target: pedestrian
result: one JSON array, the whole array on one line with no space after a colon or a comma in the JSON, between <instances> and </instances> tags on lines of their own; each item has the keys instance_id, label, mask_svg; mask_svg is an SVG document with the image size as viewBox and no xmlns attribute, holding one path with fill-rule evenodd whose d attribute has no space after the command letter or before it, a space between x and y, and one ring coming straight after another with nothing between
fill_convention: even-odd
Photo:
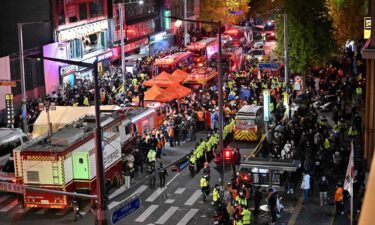
<instances>
[{"instance_id":1,"label":"pedestrian","mask_svg":"<svg viewBox=\"0 0 375 225\"><path fill-rule=\"evenodd\" d=\"M277 203L277 199L276 194L272 188L270 188L268 193L267 198L268 205L271 216L271 223L269 224L273 225L275 224L277 216L276 213Z\"/></svg>"},{"instance_id":2,"label":"pedestrian","mask_svg":"<svg viewBox=\"0 0 375 225\"><path fill-rule=\"evenodd\" d=\"M336 215L342 215L344 214L343 207L344 193L343 188L341 183L340 182L337 186L336 184L335 199L336 211Z\"/></svg>"},{"instance_id":3,"label":"pedestrian","mask_svg":"<svg viewBox=\"0 0 375 225\"><path fill-rule=\"evenodd\" d=\"M324 206L327 202L328 183L328 181L327 181L325 176L323 175L320 180L318 184L319 190L320 202L320 206L323 206L324 203Z\"/></svg>"},{"instance_id":4,"label":"pedestrian","mask_svg":"<svg viewBox=\"0 0 375 225\"><path fill-rule=\"evenodd\" d=\"M78 200L73 200L72 205L74 213L74 221L77 221L79 216L82 220L83 216L80 212L80 205Z\"/></svg>"},{"instance_id":5,"label":"pedestrian","mask_svg":"<svg viewBox=\"0 0 375 225\"><path fill-rule=\"evenodd\" d=\"M131 177L131 169L128 162L127 163L126 161L124 170L123 173L124 171L125 183L125 189L129 189L131 185L131 181L130 183Z\"/></svg>"},{"instance_id":6,"label":"pedestrian","mask_svg":"<svg viewBox=\"0 0 375 225\"><path fill-rule=\"evenodd\" d=\"M213 190L213 204L215 209L218 209L219 207L220 202L221 204L220 193L220 188L219 184L215 184L215 186Z\"/></svg>"},{"instance_id":7,"label":"pedestrian","mask_svg":"<svg viewBox=\"0 0 375 225\"><path fill-rule=\"evenodd\" d=\"M261 199L262 201L263 194L261 190L261 187L259 186L257 186L254 196L254 216L258 216L259 212L260 205Z\"/></svg>"},{"instance_id":8,"label":"pedestrian","mask_svg":"<svg viewBox=\"0 0 375 225\"><path fill-rule=\"evenodd\" d=\"M155 164L149 164L148 169L148 175L151 176L152 174L152 176L149 181L150 188L153 189L155 188L155 184L156 180L155 176L153 174L155 173Z\"/></svg>"},{"instance_id":9,"label":"pedestrian","mask_svg":"<svg viewBox=\"0 0 375 225\"><path fill-rule=\"evenodd\" d=\"M306 204L307 203L309 198L310 184L310 175L306 172L304 173L303 174L303 179L301 185L301 189L303 190L304 194L304 204Z\"/></svg>"},{"instance_id":10,"label":"pedestrian","mask_svg":"<svg viewBox=\"0 0 375 225\"><path fill-rule=\"evenodd\" d=\"M145 87L143 83L143 82L138 86L138 90L139 102L138 106L143 108L144 106L144 97Z\"/></svg>"},{"instance_id":11,"label":"pedestrian","mask_svg":"<svg viewBox=\"0 0 375 225\"><path fill-rule=\"evenodd\" d=\"M159 175L160 187L161 189L165 187L165 184L166 176L168 176L167 170L164 167L163 169L163 165L160 161L159 168Z\"/></svg>"},{"instance_id":12,"label":"pedestrian","mask_svg":"<svg viewBox=\"0 0 375 225\"><path fill-rule=\"evenodd\" d=\"M207 200L207 198L209 194L210 190L207 178L208 177L204 176L200 179L200 185L202 193L203 198L203 202L206 202Z\"/></svg>"}]
</instances>

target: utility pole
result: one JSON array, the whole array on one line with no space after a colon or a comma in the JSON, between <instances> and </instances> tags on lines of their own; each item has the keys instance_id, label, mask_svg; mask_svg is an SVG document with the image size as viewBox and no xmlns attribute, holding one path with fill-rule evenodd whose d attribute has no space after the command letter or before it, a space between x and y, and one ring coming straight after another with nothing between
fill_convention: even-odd
<instances>
[{"instance_id":1,"label":"utility pole","mask_svg":"<svg viewBox=\"0 0 375 225\"><path fill-rule=\"evenodd\" d=\"M21 111L22 109L22 125L24 133L28 133L27 117L26 100L27 100L26 96L25 73L24 62L23 43L23 34L22 29L23 23L19 23L17 24L18 28L18 32L19 52L20 70L21 82L22 102Z\"/></svg>"},{"instance_id":2,"label":"utility pole","mask_svg":"<svg viewBox=\"0 0 375 225\"><path fill-rule=\"evenodd\" d=\"M288 28L287 24L288 24L287 14L285 14L283 15L284 19L284 57L285 57L284 61L285 67L284 65L285 75L285 82L286 92L289 93L289 67L288 62L289 64L288 55ZM289 101L288 102L289 104Z\"/></svg>"},{"instance_id":3,"label":"utility pole","mask_svg":"<svg viewBox=\"0 0 375 225\"><path fill-rule=\"evenodd\" d=\"M124 41L125 37L124 26L125 15L124 9L125 11L125 4L121 3L118 3L119 16L120 24L120 31L121 45L120 43L121 49L121 64L122 76L124 88L124 92L125 92L126 82L126 75L125 56L125 45Z\"/></svg>"},{"instance_id":4,"label":"utility pole","mask_svg":"<svg viewBox=\"0 0 375 225\"><path fill-rule=\"evenodd\" d=\"M188 36L187 29L187 21L186 21L184 23L184 47L188 46L187 45L187 34ZM187 0L183 0L184 2L184 17L185 21L187 18Z\"/></svg>"},{"instance_id":5,"label":"utility pole","mask_svg":"<svg viewBox=\"0 0 375 225\"><path fill-rule=\"evenodd\" d=\"M107 208L107 200L105 182L104 169L103 156L102 133L100 118L100 112L99 103L100 99L99 90L98 65L98 62L96 59L93 65L93 71L95 91L95 115L96 127L95 131L96 159L96 163L97 185L97 193L98 197L97 210L98 210L97 217L97 225L105 225L105 219L104 212Z\"/></svg>"},{"instance_id":6,"label":"utility pole","mask_svg":"<svg viewBox=\"0 0 375 225\"><path fill-rule=\"evenodd\" d=\"M219 62L218 65L219 69L218 80L218 105L219 109L218 111L219 117L218 121L219 141L219 150L222 154L222 160L221 181L221 185L223 189L224 187L224 178L225 164L224 155L223 134L223 85L222 76L223 78L222 69L222 45L221 22L220 20L217 24L218 29L219 49L218 58Z\"/></svg>"}]
</instances>

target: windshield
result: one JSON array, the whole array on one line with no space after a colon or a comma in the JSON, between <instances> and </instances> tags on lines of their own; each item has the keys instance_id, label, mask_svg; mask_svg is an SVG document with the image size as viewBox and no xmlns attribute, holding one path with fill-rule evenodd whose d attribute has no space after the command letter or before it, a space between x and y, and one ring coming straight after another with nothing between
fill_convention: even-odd
<instances>
[{"instance_id":1,"label":"windshield","mask_svg":"<svg viewBox=\"0 0 375 225\"><path fill-rule=\"evenodd\" d=\"M2 169L1 173L2 172L7 173L13 173L15 172L14 165L14 161L12 160L8 160Z\"/></svg>"}]
</instances>

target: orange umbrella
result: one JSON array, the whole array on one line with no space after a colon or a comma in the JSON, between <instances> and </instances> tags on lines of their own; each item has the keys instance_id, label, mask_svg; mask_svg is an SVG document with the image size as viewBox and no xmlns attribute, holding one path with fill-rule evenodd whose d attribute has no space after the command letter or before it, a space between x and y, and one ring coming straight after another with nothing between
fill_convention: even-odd
<instances>
[{"instance_id":1,"label":"orange umbrella","mask_svg":"<svg viewBox=\"0 0 375 225\"><path fill-rule=\"evenodd\" d=\"M178 98L182 98L188 95L192 92L192 90L179 84L177 85L170 86L164 90L171 93L174 93L177 97Z\"/></svg>"},{"instance_id":2,"label":"orange umbrella","mask_svg":"<svg viewBox=\"0 0 375 225\"><path fill-rule=\"evenodd\" d=\"M175 80L180 83L181 83L187 78L189 74L186 72L182 70L178 69L174 71L171 76L172 76L173 80Z\"/></svg>"},{"instance_id":3,"label":"orange umbrella","mask_svg":"<svg viewBox=\"0 0 375 225\"><path fill-rule=\"evenodd\" d=\"M151 79L144 82L144 85L147 86L152 86L156 85L160 87L168 87L168 86L177 84L178 83L174 80L173 79L169 73L163 71L162 73L161 73L157 76Z\"/></svg>"}]
</instances>

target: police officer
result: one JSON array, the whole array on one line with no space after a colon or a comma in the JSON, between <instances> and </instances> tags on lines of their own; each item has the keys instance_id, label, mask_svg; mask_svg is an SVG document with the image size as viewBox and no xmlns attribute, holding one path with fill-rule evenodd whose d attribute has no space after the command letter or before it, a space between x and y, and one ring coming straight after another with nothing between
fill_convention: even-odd
<instances>
[{"instance_id":1,"label":"police officer","mask_svg":"<svg viewBox=\"0 0 375 225\"><path fill-rule=\"evenodd\" d=\"M189 158L189 170L192 178L193 176L194 178L195 172L196 160L196 156L195 156L193 151L192 151Z\"/></svg>"},{"instance_id":2,"label":"police officer","mask_svg":"<svg viewBox=\"0 0 375 225\"><path fill-rule=\"evenodd\" d=\"M203 199L204 202L208 201L206 200L208 195L209 195L209 186L208 182L207 177L203 176L200 180L200 185L202 193Z\"/></svg>"},{"instance_id":3,"label":"police officer","mask_svg":"<svg viewBox=\"0 0 375 225\"><path fill-rule=\"evenodd\" d=\"M213 190L213 200L214 208L217 209L218 209L218 207L221 201L220 196L220 188L219 184L215 184L215 186Z\"/></svg>"},{"instance_id":4,"label":"police officer","mask_svg":"<svg viewBox=\"0 0 375 225\"><path fill-rule=\"evenodd\" d=\"M148 169L148 175L153 175L151 174L155 173L155 164L149 164ZM150 188L153 188L151 189L155 188L155 184L156 180L155 176L152 176L149 181Z\"/></svg>"},{"instance_id":5,"label":"police officer","mask_svg":"<svg viewBox=\"0 0 375 225\"><path fill-rule=\"evenodd\" d=\"M239 205L243 207L244 208L248 207L247 206L247 202L246 197L244 194L242 190L241 190L235 200L239 203Z\"/></svg>"},{"instance_id":6,"label":"police officer","mask_svg":"<svg viewBox=\"0 0 375 225\"><path fill-rule=\"evenodd\" d=\"M241 214L242 218L242 224L245 225L250 225L251 221L251 212L248 210L250 209L244 208Z\"/></svg>"},{"instance_id":7,"label":"police officer","mask_svg":"<svg viewBox=\"0 0 375 225\"><path fill-rule=\"evenodd\" d=\"M165 186L165 182L166 176L168 176L167 170L164 167L163 169L163 165L160 161L159 170L159 174L160 188L164 188Z\"/></svg>"},{"instance_id":8,"label":"police officer","mask_svg":"<svg viewBox=\"0 0 375 225\"><path fill-rule=\"evenodd\" d=\"M203 171L202 171L204 176L206 176L209 183L210 179L210 168L208 162L205 162L204 165Z\"/></svg>"}]
</instances>

